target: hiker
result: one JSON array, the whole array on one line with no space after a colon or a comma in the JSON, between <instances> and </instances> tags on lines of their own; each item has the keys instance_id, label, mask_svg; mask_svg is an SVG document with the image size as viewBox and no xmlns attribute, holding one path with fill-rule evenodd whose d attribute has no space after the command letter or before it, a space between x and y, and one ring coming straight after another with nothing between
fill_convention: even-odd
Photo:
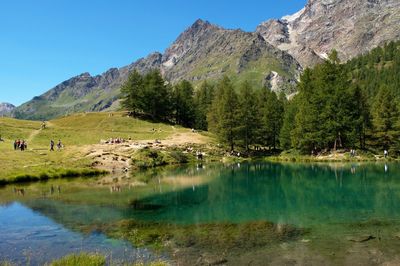
<instances>
[{"instance_id":1,"label":"hiker","mask_svg":"<svg viewBox=\"0 0 400 266\"><path fill-rule=\"evenodd\" d=\"M21 151L24 151L25 149L25 141L23 141L25 140L21 141L20 146L21 147L19 147Z\"/></svg>"},{"instance_id":2,"label":"hiker","mask_svg":"<svg viewBox=\"0 0 400 266\"><path fill-rule=\"evenodd\" d=\"M61 140L59 140L57 144L57 150L60 151L62 147L62 145Z\"/></svg>"},{"instance_id":3,"label":"hiker","mask_svg":"<svg viewBox=\"0 0 400 266\"><path fill-rule=\"evenodd\" d=\"M385 148L384 153L384 158L387 158L388 156L388 152Z\"/></svg>"},{"instance_id":4,"label":"hiker","mask_svg":"<svg viewBox=\"0 0 400 266\"><path fill-rule=\"evenodd\" d=\"M198 160L203 160L203 155L200 151L196 151L196 156Z\"/></svg>"},{"instance_id":5,"label":"hiker","mask_svg":"<svg viewBox=\"0 0 400 266\"><path fill-rule=\"evenodd\" d=\"M54 151L54 142L52 139L50 142L50 151Z\"/></svg>"}]
</instances>

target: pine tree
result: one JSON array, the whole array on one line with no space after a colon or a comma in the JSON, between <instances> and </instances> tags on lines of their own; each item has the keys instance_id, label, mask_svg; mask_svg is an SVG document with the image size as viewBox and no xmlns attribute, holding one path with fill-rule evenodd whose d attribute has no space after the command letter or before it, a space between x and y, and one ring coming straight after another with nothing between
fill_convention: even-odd
<instances>
[{"instance_id":1,"label":"pine tree","mask_svg":"<svg viewBox=\"0 0 400 266\"><path fill-rule=\"evenodd\" d=\"M266 146L276 149L279 143L279 136L282 125L283 119L283 114L284 110L283 108L283 104L277 97L276 93L265 87L266 88L262 88L259 94L258 106L260 114L260 119L261 121L259 131L259 137L260 143Z\"/></svg>"},{"instance_id":2,"label":"pine tree","mask_svg":"<svg viewBox=\"0 0 400 266\"><path fill-rule=\"evenodd\" d=\"M399 120L400 119L398 107L398 102L392 90L386 85L381 86L377 95L374 100L372 111L374 131L378 146L386 150L397 147L398 143L398 139L400 135Z\"/></svg>"},{"instance_id":3,"label":"pine tree","mask_svg":"<svg viewBox=\"0 0 400 266\"><path fill-rule=\"evenodd\" d=\"M206 81L204 81L200 86L200 87L195 94L194 100L195 108L196 108L195 127L198 129L204 130L208 130L207 117L207 113L209 112L214 95L214 87L211 85Z\"/></svg>"},{"instance_id":4,"label":"pine tree","mask_svg":"<svg viewBox=\"0 0 400 266\"><path fill-rule=\"evenodd\" d=\"M246 151L249 151L249 145L254 143L256 137L256 133L259 123L259 112L257 106L257 98L255 93L253 89L248 82L244 82L240 88L239 99L239 107L238 111L239 115L239 123L238 132L240 140L243 142Z\"/></svg>"},{"instance_id":5,"label":"pine tree","mask_svg":"<svg viewBox=\"0 0 400 266\"><path fill-rule=\"evenodd\" d=\"M190 82L183 80L177 84L174 88L173 96L174 106L174 114L176 123L186 127L193 127L195 122L195 109L194 102L193 98L194 94L193 88Z\"/></svg>"},{"instance_id":6,"label":"pine tree","mask_svg":"<svg viewBox=\"0 0 400 266\"><path fill-rule=\"evenodd\" d=\"M172 109L171 97L172 91L171 87L164 81L159 70L151 70L144 78L144 84L143 101L144 105L143 106L144 112L150 116L152 120L168 120L170 117Z\"/></svg>"},{"instance_id":7,"label":"pine tree","mask_svg":"<svg viewBox=\"0 0 400 266\"><path fill-rule=\"evenodd\" d=\"M122 85L121 90L121 95L122 99L121 103L122 107L128 110L134 114L138 113L143 111L142 100L143 102L143 77L135 70L130 73L127 81Z\"/></svg>"},{"instance_id":8,"label":"pine tree","mask_svg":"<svg viewBox=\"0 0 400 266\"><path fill-rule=\"evenodd\" d=\"M220 140L228 145L232 152L237 141L238 121L238 99L234 89L231 82L229 78L225 76L217 85L216 92L216 96L213 101L210 110L208 117L209 125L211 130L216 133Z\"/></svg>"},{"instance_id":9,"label":"pine tree","mask_svg":"<svg viewBox=\"0 0 400 266\"><path fill-rule=\"evenodd\" d=\"M284 116L282 126L279 137L281 149L287 150L293 148L292 140L292 136L295 125L295 118L298 111L297 100L296 102L297 97L295 97L295 98L285 104L284 105Z\"/></svg>"}]
</instances>

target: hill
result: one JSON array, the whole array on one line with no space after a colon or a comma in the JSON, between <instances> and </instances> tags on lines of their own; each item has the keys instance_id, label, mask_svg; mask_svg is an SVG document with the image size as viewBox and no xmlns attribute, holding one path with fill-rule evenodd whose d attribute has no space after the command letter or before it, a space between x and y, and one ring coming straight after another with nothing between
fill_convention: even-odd
<instances>
[{"instance_id":1,"label":"hill","mask_svg":"<svg viewBox=\"0 0 400 266\"><path fill-rule=\"evenodd\" d=\"M110 170L106 164L110 162L114 165L122 164L128 168L130 167L129 158L135 150L145 146L149 146L149 142L153 143L157 139L166 146L182 145L186 143L203 143L208 142L208 138L197 133L193 133L188 129L157 123L152 123L128 117L123 113L80 113L47 122L44 130L40 122L14 119L10 118L0 118L0 133L5 142L0 142L0 160L2 164L2 175L0 179L0 184L6 180L24 180L59 177L63 175L86 174L98 173L99 169ZM50 140L58 141L60 139L65 147L61 151L49 152ZM26 140L28 149L24 151L14 150L13 145L15 139ZM125 143L117 144L106 144L105 141L111 139L124 139ZM95 159L104 161L104 167L94 164ZM115 162L115 157L121 158Z\"/></svg>"}]
</instances>

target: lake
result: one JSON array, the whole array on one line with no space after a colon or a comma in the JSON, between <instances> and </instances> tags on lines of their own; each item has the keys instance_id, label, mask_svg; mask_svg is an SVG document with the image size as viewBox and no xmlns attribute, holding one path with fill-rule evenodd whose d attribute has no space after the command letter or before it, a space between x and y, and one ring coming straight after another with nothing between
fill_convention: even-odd
<instances>
[{"instance_id":1,"label":"lake","mask_svg":"<svg viewBox=\"0 0 400 266\"><path fill-rule=\"evenodd\" d=\"M255 163L202 165L160 169L142 172L132 177L106 177L94 180L87 179L61 180L20 186L26 190L25 195L16 195L11 186L0 189L0 259L24 264L28 261L38 265L72 252L93 251L105 254L115 263L156 260L160 258L183 265L192 265L197 262L205 264L210 260L230 265L267 265L301 264L308 265L360 265L399 264L400 238L400 165L394 163L342 164L316 164L266 163ZM134 230L142 230L143 234L131 235ZM151 241L163 243L155 248ZM127 226L127 221L136 221Z\"/></svg>"}]
</instances>

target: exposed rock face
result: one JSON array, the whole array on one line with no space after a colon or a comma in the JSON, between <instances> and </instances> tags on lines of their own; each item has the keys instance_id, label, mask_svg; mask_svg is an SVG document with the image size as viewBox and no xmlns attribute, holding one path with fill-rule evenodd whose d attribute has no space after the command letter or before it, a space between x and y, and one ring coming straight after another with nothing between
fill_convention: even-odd
<instances>
[{"instance_id":1,"label":"exposed rock face","mask_svg":"<svg viewBox=\"0 0 400 266\"><path fill-rule=\"evenodd\" d=\"M329 52L333 49L337 50L342 60L345 61L360 54L368 51L375 47L383 44L388 41L400 39L400 1L396 0L310 0L305 8L293 15L284 17L282 19L269 21L263 23L258 26L256 31L260 33L266 40L280 49L286 51L298 60L304 67L313 65L324 59Z\"/></svg>"},{"instance_id":2,"label":"exposed rock face","mask_svg":"<svg viewBox=\"0 0 400 266\"><path fill-rule=\"evenodd\" d=\"M0 116L9 116L11 113L15 108L15 106L9 103L0 103Z\"/></svg>"}]
</instances>

